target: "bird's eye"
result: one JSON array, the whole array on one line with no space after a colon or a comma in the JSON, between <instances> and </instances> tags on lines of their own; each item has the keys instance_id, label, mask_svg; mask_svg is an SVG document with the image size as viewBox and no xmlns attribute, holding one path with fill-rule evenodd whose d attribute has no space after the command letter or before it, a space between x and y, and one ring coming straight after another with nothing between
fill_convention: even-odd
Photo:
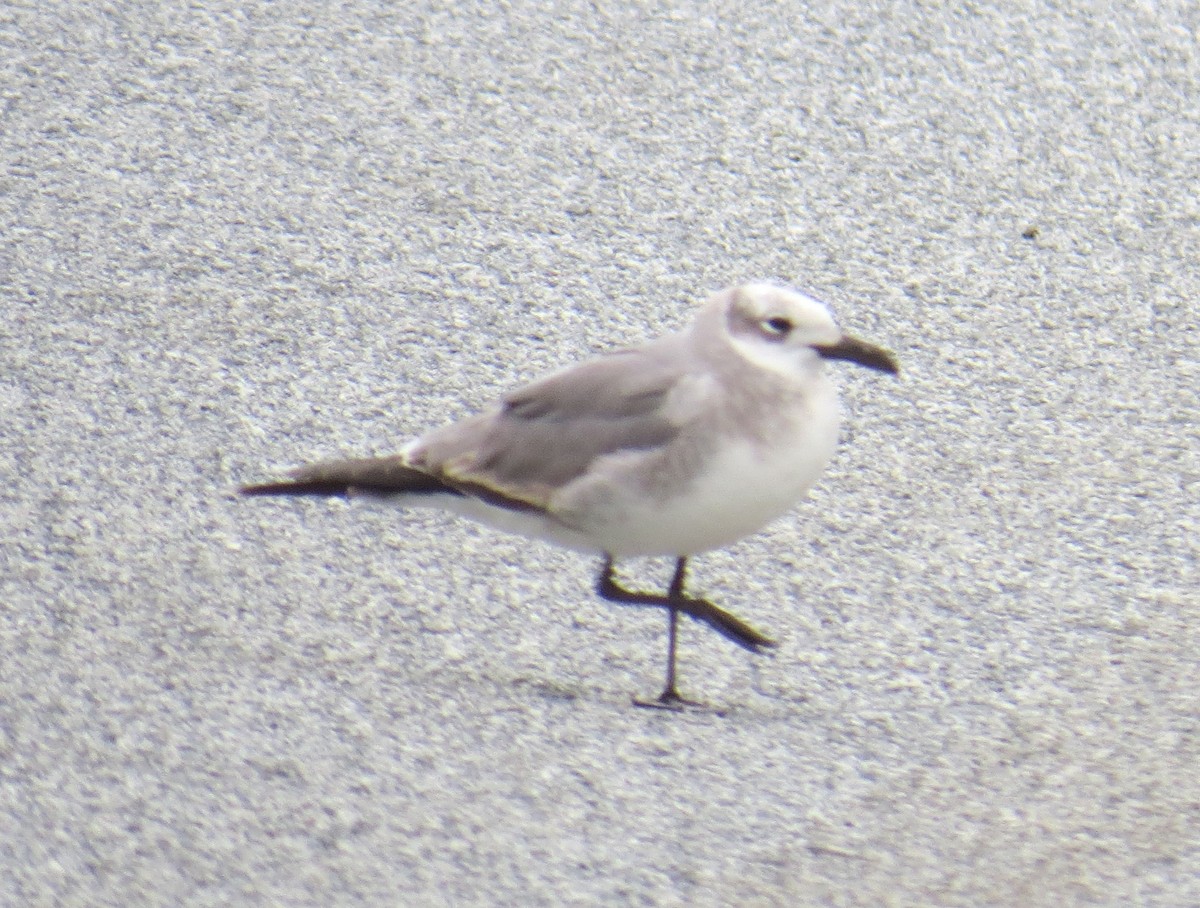
<instances>
[{"instance_id":1,"label":"bird's eye","mask_svg":"<svg viewBox=\"0 0 1200 908\"><path fill-rule=\"evenodd\" d=\"M787 318L781 317L772 317L763 321L762 325L767 332L778 337L785 337L792 329L793 325Z\"/></svg>"}]
</instances>

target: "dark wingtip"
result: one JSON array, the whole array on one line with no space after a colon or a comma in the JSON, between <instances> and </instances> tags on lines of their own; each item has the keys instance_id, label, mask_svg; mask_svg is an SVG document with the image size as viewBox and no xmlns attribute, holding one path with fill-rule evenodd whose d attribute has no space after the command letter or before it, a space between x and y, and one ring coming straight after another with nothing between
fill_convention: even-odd
<instances>
[{"instance_id":1,"label":"dark wingtip","mask_svg":"<svg viewBox=\"0 0 1200 908\"><path fill-rule=\"evenodd\" d=\"M246 485L239 489L240 494L248 496L317 496L321 497L359 495L386 497L409 494L428 494L441 493L457 495L465 493L449 486L438 476L430 475L410 466L398 457L385 457L331 461L303 467L291 472L288 479L266 483Z\"/></svg>"},{"instance_id":2,"label":"dark wingtip","mask_svg":"<svg viewBox=\"0 0 1200 908\"><path fill-rule=\"evenodd\" d=\"M238 489L238 493L245 496L300 496L309 495L320 496L343 495L348 492L348 485L344 482L320 481L284 481L271 483L244 486Z\"/></svg>"},{"instance_id":3,"label":"dark wingtip","mask_svg":"<svg viewBox=\"0 0 1200 908\"><path fill-rule=\"evenodd\" d=\"M284 483L275 483L271 484L264 484L243 486L237 489L237 494L245 496L260 496L280 494L285 494L284 489L288 484Z\"/></svg>"}]
</instances>

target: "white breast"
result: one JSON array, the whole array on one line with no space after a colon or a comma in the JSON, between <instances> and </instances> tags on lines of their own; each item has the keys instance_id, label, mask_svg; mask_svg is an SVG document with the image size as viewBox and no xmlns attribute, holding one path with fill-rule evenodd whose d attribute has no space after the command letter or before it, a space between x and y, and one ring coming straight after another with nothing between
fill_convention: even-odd
<instances>
[{"instance_id":1,"label":"white breast","mask_svg":"<svg viewBox=\"0 0 1200 908\"><path fill-rule=\"evenodd\" d=\"M725 546L755 532L791 509L816 481L834 453L840 420L840 410L835 389L827 380L816 381L801 410L781 414L767 441L727 438L717 443L690 483L680 483L677 493L663 498L650 494L624 494L622 489L614 490L605 507L594 509L590 515L576 512L581 532L598 542L598 547L614 555L688 555ZM614 479L639 468L632 457L624 470L615 472ZM623 488L635 489L638 484L628 481Z\"/></svg>"}]
</instances>

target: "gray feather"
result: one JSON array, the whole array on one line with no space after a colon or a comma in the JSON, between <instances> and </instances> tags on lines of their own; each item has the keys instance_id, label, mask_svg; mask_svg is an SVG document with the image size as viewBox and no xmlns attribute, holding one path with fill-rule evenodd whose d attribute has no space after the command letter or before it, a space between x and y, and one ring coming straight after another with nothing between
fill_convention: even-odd
<instances>
[{"instance_id":1,"label":"gray feather","mask_svg":"<svg viewBox=\"0 0 1200 908\"><path fill-rule=\"evenodd\" d=\"M668 444L680 430L664 413L665 400L680 377L679 359L668 354L676 338L665 338L655 343L619 351L534 382L507 395L495 410L426 434L411 456L411 463L449 482L465 480L509 492L522 499L544 503L549 492L581 476L597 458L622 451L657 448Z\"/></svg>"}]
</instances>

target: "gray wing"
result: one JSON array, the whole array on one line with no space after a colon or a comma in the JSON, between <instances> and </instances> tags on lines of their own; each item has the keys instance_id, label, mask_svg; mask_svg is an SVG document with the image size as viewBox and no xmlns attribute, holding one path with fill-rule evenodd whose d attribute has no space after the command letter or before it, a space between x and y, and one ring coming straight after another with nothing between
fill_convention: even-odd
<instances>
[{"instance_id":1,"label":"gray wing","mask_svg":"<svg viewBox=\"0 0 1200 908\"><path fill-rule=\"evenodd\" d=\"M622 451L660 448L672 440L681 429L665 414L665 399L683 376L676 338L664 338L651 344L615 352L539 379L507 395L493 411L435 430L420 439L407 455L409 464L473 495L488 491L519 506L544 508L555 490L582 475L598 457Z\"/></svg>"}]
</instances>

